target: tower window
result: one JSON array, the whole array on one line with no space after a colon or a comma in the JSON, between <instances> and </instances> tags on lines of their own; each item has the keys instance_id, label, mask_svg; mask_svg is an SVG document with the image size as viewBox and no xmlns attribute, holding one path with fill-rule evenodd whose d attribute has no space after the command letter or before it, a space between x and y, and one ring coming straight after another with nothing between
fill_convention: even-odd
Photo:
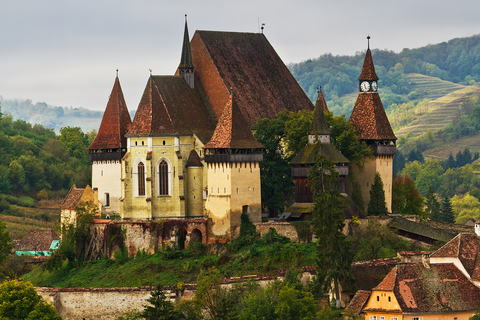
<instances>
[{"instance_id":1,"label":"tower window","mask_svg":"<svg viewBox=\"0 0 480 320\"><path fill-rule=\"evenodd\" d=\"M110 200L109 193L105 193L104 196L104 200L105 204L103 205L107 206L110 206Z\"/></svg>"},{"instance_id":2,"label":"tower window","mask_svg":"<svg viewBox=\"0 0 480 320\"><path fill-rule=\"evenodd\" d=\"M141 161L138 165L138 195L141 196L145 196L145 165Z\"/></svg>"},{"instance_id":3,"label":"tower window","mask_svg":"<svg viewBox=\"0 0 480 320\"><path fill-rule=\"evenodd\" d=\"M168 195L169 193L168 186L169 188L168 175L168 163L164 160L162 160L159 165L159 171L158 169L159 175L159 195Z\"/></svg>"}]
</instances>

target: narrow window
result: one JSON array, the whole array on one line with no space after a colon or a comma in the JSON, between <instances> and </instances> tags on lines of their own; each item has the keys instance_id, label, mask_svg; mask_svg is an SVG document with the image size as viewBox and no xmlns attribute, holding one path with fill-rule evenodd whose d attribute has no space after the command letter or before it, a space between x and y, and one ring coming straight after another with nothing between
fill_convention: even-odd
<instances>
[{"instance_id":1,"label":"narrow window","mask_svg":"<svg viewBox=\"0 0 480 320\"><path fill-rule=\"evenodd\" d=\"M169 188L168 173L168 165L166 161L162 160L159 165L159 171L158 169L159 175L159 195L168 195L169 193L168 186Z\"/></svg>"},{"instance_id":2,"label":"narrow window","mask_svg":"<svg viewBox=\"0 0 480 320\"><path fill-rule=\"evenodd\" d=\"M110 206L110 200L109 193L105 193L104 196L105 207L106 206Z\"/></svg>"},{"instance_id":3,"label":"narrow window","mask_svg":"<svg viewBox=\"0 0 480 320\"><path fill-rule=\"evenodd\" d=\"M138 195L141 196L145 196L145 167L142 161L138 165Z\"/></svg>"}]
</instances>

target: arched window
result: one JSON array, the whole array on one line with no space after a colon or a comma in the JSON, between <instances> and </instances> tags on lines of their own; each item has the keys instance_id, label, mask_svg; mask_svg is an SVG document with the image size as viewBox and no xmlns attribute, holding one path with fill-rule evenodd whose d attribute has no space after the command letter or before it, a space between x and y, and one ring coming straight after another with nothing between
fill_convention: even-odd
<instances>
[{"instance_id":1,"label":"arched window","mask_svg":"<svg viewBox=\"0 0 480 320\"><path fill-rule=\"evenodd\" d=\"M159 165L158 171L159 175L159 195L168 195L169 193L169 187L168 174L169 176L168 163L164 160L162 160Z\"/></svg>"},{"instance_id":2,"label":"arched window","mask_svg":"<svg viewBox=\"0 0 480 320\"><path fill-rule=\"evenodd\" d=\"M138 195L141 196L145 196L145 165L141 161L138 165Z\"/></svg>"}]
</instances>

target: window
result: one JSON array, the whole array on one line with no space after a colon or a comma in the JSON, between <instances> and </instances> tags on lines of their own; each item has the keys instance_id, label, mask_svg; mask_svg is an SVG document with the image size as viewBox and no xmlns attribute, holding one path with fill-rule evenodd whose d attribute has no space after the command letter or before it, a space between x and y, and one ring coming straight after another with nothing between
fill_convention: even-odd
<instances>
[{"instance_id":1,"label":"window","mask_svg":"<svg viewBox=\"0 0 480 320\"><path fill-rule=\"evenodd\" d=\"M138 165L138 195L141 196L145 196L145 167L142 161Z\"/></svg>"},{"instance_id":2,"label":"window","mask_svg":"<svg viewBox=\"0 0 480 320\"><path fill-rule=\"evenodd\" d=\"M391 320L398 320L398 317L392 317Z\"/></svg>"},{"instance_id":3,"label":"window","mask_svg":"<svg viewBox=\"0 0 480 320\"><path fill-rule=\"evenodd\" d=\"M385 320L385 317L384 316L380 316L380 320Z\"/></svg>"},{"instance_id":4,"label":"window","mask_svg":"<svg viewBox=\"0 0 480 320\"><path fill-rule=\"evenodd\" d=\"M109 193L105 193L104 196L104 205L106 206L110 206L110 200Z\"/></svg>"},{"instance_id":5,"label":"window","mask_svg":"<svg viewBox=\"0 0 480 320\"><path fill-rule=\"evenodd\" d=\"M164 160L162 160L159 165L158 171L159 173L159 195L168 195L169 193L168 169L168 163Z\"/></svg>"},{"instance_id":6,"label":"window","mask_svg":"<svg viewBox=\"0 0 480 320\"><path fill-rule=\"evenodd\" d=\"M370 316L370 320L377 320L377 316Z\"/></svg>"}]
</instances>

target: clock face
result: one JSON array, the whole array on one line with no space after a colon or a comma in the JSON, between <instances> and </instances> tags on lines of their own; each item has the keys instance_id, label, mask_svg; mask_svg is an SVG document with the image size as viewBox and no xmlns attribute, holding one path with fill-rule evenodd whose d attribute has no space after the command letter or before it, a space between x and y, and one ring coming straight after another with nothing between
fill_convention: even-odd
<instances>
[{"instance_id":1,"label":"clock face","mask_svg":"<svg viewBox=\"0 0 480 320\"><path fill-rule=\"evenodd\" d=\"M374 81L372 83L372 89L373 91L377 91L377 87L378 89L377 84L377 83L378 82Z\"/></svg>"},{"instance_id":2,"label":"clock face","mask_svg":"<svg viewBox=\"0 0 480 320\"><path fill-rule=\"evenodd\" d=\"M365 81L361 83L360 87L363 92L365 92L369 90L370 89L370 85L369 82Z\"/></svg>"}]
</instances>

